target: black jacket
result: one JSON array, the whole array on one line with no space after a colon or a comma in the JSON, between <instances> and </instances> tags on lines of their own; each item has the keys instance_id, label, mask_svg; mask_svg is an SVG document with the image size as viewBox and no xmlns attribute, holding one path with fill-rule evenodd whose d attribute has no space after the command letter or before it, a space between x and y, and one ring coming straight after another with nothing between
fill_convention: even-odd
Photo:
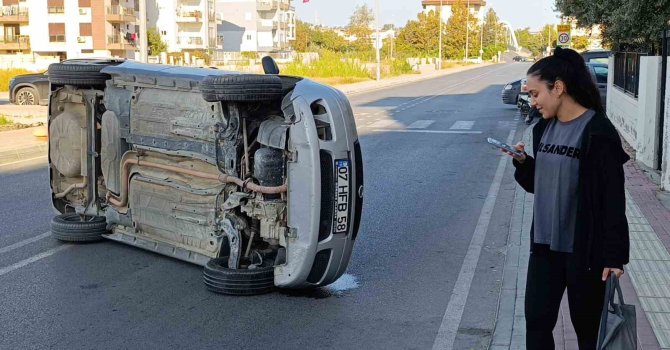
<instances>
[{"instance_id":1,"label":"black jacket","mask_svg":"<svg viewBox=\"0 0 670 350\"><path fill-rule=\"evenodd\" d=\"M619 135L613 125L603 113L597 113L586 126L582 139L579 171L578 196L575 201L578 216L574 242L574 251L577 255L580 267L587 269L601 269L605 267L622 269L629 261L629 237L628 224L625 212L626 207L623 164L630 159L623 149ZM535 158L528 156L523 164L514 161L516 181L528 192L534 193ZM537 150L542 136L549 122L542 118L533 129L533 151ZM534 234L531 225L531 252Z\"/></svg>"}]
</instances>

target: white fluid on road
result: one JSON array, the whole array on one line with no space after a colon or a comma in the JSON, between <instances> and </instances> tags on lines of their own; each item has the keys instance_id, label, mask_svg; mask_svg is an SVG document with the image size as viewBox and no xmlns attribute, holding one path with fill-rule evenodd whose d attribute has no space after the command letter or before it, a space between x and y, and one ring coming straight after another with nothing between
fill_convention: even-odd
<instances>
[{"instance_id":1,"label":"white fluid on road","mask_svg":"<svg viewBox=\"0 0 670 350\"><path fill-rule=\"evenodd\" d=\"M355 277L355 276L348 274L344 274L337 280L333 283L327 286L326 288L331 290L334 292L341 292L351 290L359 287L359 285Z\"/></svg>"}]
</instances>

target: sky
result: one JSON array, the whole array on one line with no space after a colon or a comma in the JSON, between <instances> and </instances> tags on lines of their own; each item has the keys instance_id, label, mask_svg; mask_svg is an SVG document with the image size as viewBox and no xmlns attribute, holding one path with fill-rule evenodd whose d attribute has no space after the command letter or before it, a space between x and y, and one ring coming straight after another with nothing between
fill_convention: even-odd
<instances>
[{"instance_id":1,"label":"sky","mask_svg":"<svg viewBox=\"0 0 670 350\"><path fill-rule=\"evenodd\" d=\"M559 22L559 13L553 12L554 0L486 0L487 5L485 11L492 7L501 19L510 22L515 29L529 27L534 31L546 24ZM303 0L293 0L298 19L314 24L316 18L319 24L330 26L345 26L348 22L351 14L357 5L366 4L374 9L375 0L311 0L307 3L303 3ZM422 11L421 0L379 0L381 15L381 24L392 23L399 27L404 26L408 20L416 19L416 15Z\"/></svg>"}]
</instances>

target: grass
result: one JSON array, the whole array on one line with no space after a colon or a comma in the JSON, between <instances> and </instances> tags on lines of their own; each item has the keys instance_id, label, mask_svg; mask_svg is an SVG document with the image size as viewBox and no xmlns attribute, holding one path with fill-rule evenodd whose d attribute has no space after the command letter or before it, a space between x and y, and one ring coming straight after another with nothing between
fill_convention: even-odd
<instances>
[{"instance_id":1,"label":"grass","mask_svg":"<svg viewBox=\"0 0 670 350\"><path fill-rule=\"evenodd\" d=\"M15 68L13 69L0 69L0 91L8 91L9 87L9 80L17 75L35 73L28 70Z\"/></svg>"},{"instance_id":2,"label":"grass","mask_svg":"<svg viewBox=\"0 0 670 350\"><path fill-rule=\"evenodd\" d=\"M9 118L3 115L0 115L0 126L3 126L12 125L13 123L12 119Z\"/></svg>"},{"instance_id":3,"label":"grass","mask_svg":"<svg viewBox=\"0 0 670 350\"><path fill-rule=\"evenodd\" d=\"M289 64L282 69L282 74L299 76L317 79L318 78L329 78L352 79L369 80L371 77L368 71L359 65L349 60L344 59L332 53L322 53L320 59L307 64L295 61Z\"/></svg>"}]
</instances>

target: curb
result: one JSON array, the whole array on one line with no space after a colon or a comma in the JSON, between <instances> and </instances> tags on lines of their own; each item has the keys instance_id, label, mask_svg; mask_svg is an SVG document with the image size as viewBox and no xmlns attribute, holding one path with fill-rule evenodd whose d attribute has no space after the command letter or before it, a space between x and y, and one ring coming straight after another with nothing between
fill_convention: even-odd
<instances>
[{"instance_id":1,"label":"curb","mask_svg":"<svg viewBox=\"0 0 670 350\"><path fill-rule=\"evenodd\" d=\"M48 149L48 143L45 143L37 145L0 151L0 166L7 165L14 163L32 159L42 157L47 155Z\"/></svg>"},{"instance_id":2,"label":"curb","mask_svg":"<svg viewBox=\"0 0 670 350\"><path fill-rule=\"evenodd\" d=\"M391 78L386 80L359 83L339 85L332 86L350 96L367 92L371 92L385 89L408 84L421 81L433 79L469 70L496 65L501 63L485 63L481 64L454 68L449 68L433 73L414 75L409 74ZM374 86L357 88L356 84L375 84Z\"/></svg>"}]
</instances>

